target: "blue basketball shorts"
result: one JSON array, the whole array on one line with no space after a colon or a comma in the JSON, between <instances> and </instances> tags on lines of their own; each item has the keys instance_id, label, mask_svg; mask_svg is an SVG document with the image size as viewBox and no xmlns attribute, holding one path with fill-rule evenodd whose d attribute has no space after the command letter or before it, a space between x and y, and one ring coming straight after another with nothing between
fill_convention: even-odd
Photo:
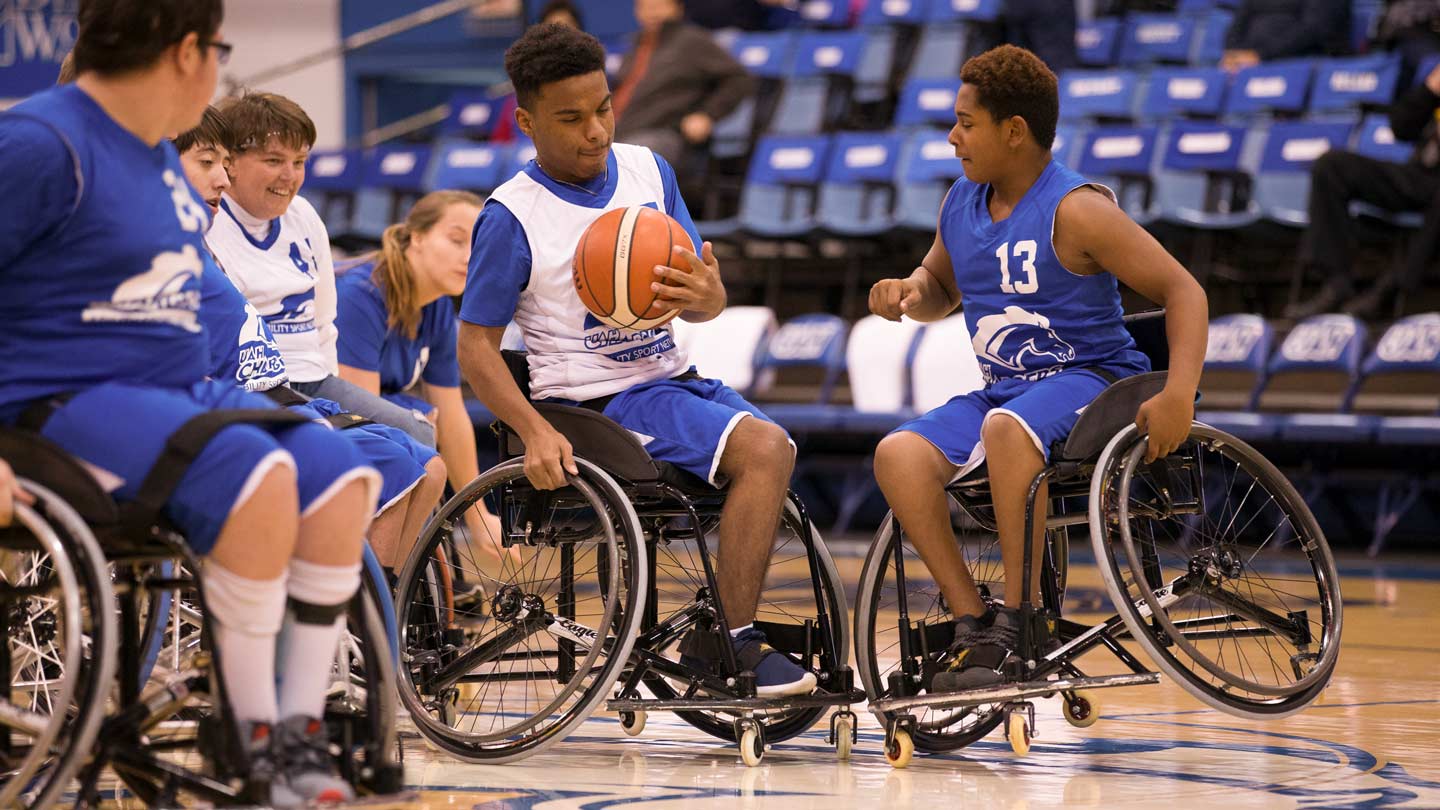
<instances>
[{"instance_id":1,"label":"blue basketball shorts","mask_svg":"<svg viewBox=\"0 0 1440 810\"><path fill-rule=\"evenodd\" d=\"M281 463L295 468L302 516L327 503L342 486L356 479L370 482L372 494L378 489L378 475L352 443L324 424L275 425L236 424L219 431L190 466L164 509L197 556L209 554L232 511L245 502L267 473ZM243 391L229 381L204 381L182 389L166 389L112 382L93 387L74 396L49 418L41 433L83 462L106 490L119 501L132 500L172 434L190 418L209 411L229 409L266 409L278 407L264 396Z\"/></svg>"},{"instance_id":2,"label":"blue basketball shorts","mask_svg":"<svg viewBox=\"0 0 1440 810\"><path fill-rule=\"evenodd\" d=\"M341 429L339 435L352 442L360 451L366 462L379 471L382 481L377 514L385 511L410 492L423 479L426 464L439 455L436 451L414 439L402 430L377 422ZM339 404L325 399L315 399L303 405L293 406L289 409L316 419L346 412Z\"/></svg>"},{"instance_id":3,"label":"blue basketball shorts","mask_svg":"<svg viewBox=\"0 0 1440 810\"><path fill-rule=\"evenodd\" d=\"M698 378L688 379L665 379L638 385L616 395L603 410L604 415L634 433L654 460L672 464L717 486L725 484L717 470L729 436L742 419L753 417L775 424L772 420L737 392L718 380Z\"/></svg>"},{"instance_id":4,"label":"blue basketball shorts","mask_svg":"<svg viewBox=\"0 0 1440 810\"><path fill-rule=\"evenodd\" d=\"M957 478L970 472L986 459L981 433L988 420L1003 414L1016 419L1028 433L1043 457L1048 460L1051 445L1067 437L1084 409L1110 384L1107 380L1087 369L1073 369L1036 381L1013 378L1000 380L985 388L955 397L944 404L899 426L894 432L910 432L921 436L941 451L949 462L958 467Z\"/></svg>"}]
</instances>

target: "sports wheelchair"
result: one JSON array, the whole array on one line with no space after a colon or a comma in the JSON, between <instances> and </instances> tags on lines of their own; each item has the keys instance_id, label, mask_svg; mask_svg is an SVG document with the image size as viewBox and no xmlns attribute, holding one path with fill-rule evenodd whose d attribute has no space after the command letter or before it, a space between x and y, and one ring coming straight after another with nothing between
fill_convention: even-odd
<instances>
[{"instance_id":1,"label":"sports wheelchair","mask_svg":"<svg viewBox=\"0 0 1440 810\"><path fill-rule=\"evenodd\" d=\"M532 488L523 471L523 447L514 431L496 422L503 459L447 501L423 531L400 573L395 603L401 644L400 695L420 733L433 745L468 762L507 762L535 754L564 738L601 706L619 714L621 729L632 737L642 732L648 711L671 711L708 734L737 744L747 765L761 762L766 744L803 734L834 705L829 737L843 758L855 741L855 718L847 706L859 699L849 662L848 614L843 585L823 541L796 496L788 494L755 621L774 647L817 675L819 689L812 696L759 698L752 673L736 664L716 583L711 544L726 493L687 473L651 459L634 435L594 410L536 401L537 410L572 443L579 474L557 491ZM499 519L498 554L476 554L465 534L464 513L483 502ZM720 661L709 671L681 664L680 651L713 651ZM520 390L528 392L528 371L523 354L505 353ZM463 592L460 581L483 594L468 604L449 595Z\"/></svg>"},{"instance_id":2,"label":"sports wheelchair","mask_svg":"<svg viewBox=\"0 0 1440 810\"><path fill-rule=\"evenodd\" d=\"M1155 683L1160 680L1122 642L1131 641L1169 677L1205 704L1243 718L1278 718L1297 712L1317 699L1332 675L1338 658L1342 613L1338 573L1324 536L1303 499L1278 470L1247 443L1196 421L1186 442L1169 456L1145 463L1146 440L1133 423L1139 405L1164 388L1168 358L1162 311L1127 317L1127 326L1157 370L1113 383L1085 410L1068 438L1051 449L1051 460L1030 485L1025 536L1033 535L1038 489L1048 481L1050 508L1041 564L1041 605L1022 602L1019 650L1003 684L964 691L929 693L933 676L948 664L954 617L892 513L885 518L863 566L855 622L857 663L872 711L885 728L885 756L897 768L908 764L914 751L941 752L968 746L1002 724L1015 754L1028 752L1035 729L1034 698L1061 695L1066 721L1088 728L1100 718L1096 689ZM987 534L961 543L968 565L986 603L1003 604L1002 567L988 480L983 466L947 486L950 499ZM1062 618L1071 529L1086 526L1115 615L1091 627ZM1100 646L1110 651L1129 672L1089 677L1076 662ZM1026 544L1023 594L1031 594L1032 544ZM1059 644L1041 643L1048 634Z\"/></svg>"},{"instance_id":3,"label":"sports wheelchair","mask_svg":"<svg viewBox=\"0 0 1440 810\"><path fill-rule=\"evenodd\" d=\"M0 533L0 668L11 686L0 697L0 806L49 807L65 792L76 789L75 807L92 807L101 800L100 779L107 766L131 793L149 806L176 806L181 795L217 805L264 803L244 778L250 772L238 728L230 719L217 655L203 621L204 589L199 565L180 536L160 516L161 507L208 439L229 423L303 421L303 417L276 410L202 415L176 431L134 503L117 504L73 457L33 432L0 427L0 452L36 500L34 509L19 505L17 522ZM382 581L362 587L348 610L349 636L340 647L325 713L341 773L363 793L392 794L401 788L393 646L384 618L390 611Z\"/></svg>"}]
</instances>

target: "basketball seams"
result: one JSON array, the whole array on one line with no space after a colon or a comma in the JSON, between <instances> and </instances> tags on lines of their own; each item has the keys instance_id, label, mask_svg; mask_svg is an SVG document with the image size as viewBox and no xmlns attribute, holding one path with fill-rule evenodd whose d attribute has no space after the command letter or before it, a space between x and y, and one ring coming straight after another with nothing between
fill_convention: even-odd
<instances>
[{"instance_id":1,"label":"basketball seams","mask_svg":"<svg viewBox=\"0 0 1440 810\"><path fill-rule=\"evenodd\" d=\"M630 265L634 258L634 236L638 219L642 208L638 207L624 209L616 236L616 245L612 270L612 279L615 301L614 320L628 328L640 319L633 309L631 298L630 281Z\"/></svg>"},{"instance_id":2,"label":"basketball seams","mask_svg":"<svg viewBox=\"0 0 1440 810\"><path fill-rule=\"evenodd\" d=\"M573 279L579 301L599 320L615 328L638 331L661 327L677 315L678 311L666 311L656 317L648 317L659 297L652 288L655 278L652 268L657 265L673 266L669 258L678 242L676 232L679 224L663 212L650 206L635 205L605 212L588 226L579 242L574 263ZM605 295L610 295L614 306L606 307ZM648 298L644 306L639 306L635 298Z\"/></svg>"}]
</instances>

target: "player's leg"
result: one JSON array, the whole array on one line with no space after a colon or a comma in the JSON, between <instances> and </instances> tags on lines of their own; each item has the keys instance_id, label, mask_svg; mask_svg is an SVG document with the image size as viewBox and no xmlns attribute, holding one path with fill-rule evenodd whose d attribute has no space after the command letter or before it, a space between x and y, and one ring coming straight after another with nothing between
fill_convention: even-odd
<instances>
[{"instance_id":1,"label":"player's leg","mask_svg":"<svg viewBox=\"0 0 1440 810\"><path fill-rule=\"evenodd\" d=\"M738 420L728 436L718 466L719 473L729 481L720 522L717 573L718 585L728 624L733 633L752 624L794 463L794 449L783 429L768 421L736 415Z\"/></svg>"},{"instance_id":2,"label":"player's leg","mask_svg":"<svg viewBox=\"0 0 1440 810\"><path fill-rule=\"evenodd\" d=\"M982 430L982 442L991 461L988 468L1005 578L1005 605L1010 608L1018 608L1022 600L1022 585L1025 518L1029 489L1036 475L1044 468L1045 460L1029 430L1012 411L996 410L986 417ZM1042 485L1036 497L1032 542L1031 603L1039 606L1042 541L1045 533L1045 519L1048 514L1048 485Z\"/></svg>"},{"instance_id":3,"label":"player's leg","mask_svg":"<svg viewBox=\"0 0 1440 810\"><path fill-rule=\"evenodd\" d=\"M935 445L918 433L902 427L881 440L875 452L874 469L877 481L888 504L913 547L924 562L956 618L969 615L979 621L986 609L953 532L948 497L944 489L958 468Z\"/></svg>"},{"instance_id":4,"label":"player's leg","mask_svg":"<svg viewBox=\"0 0 1440 810\"><path fill-rule=\"evenodd\" d=\"M309 423L279 432L280 443L296 458L300 521L294 555L289 563L287 585L290 624L281 643L281 683L275 744L280 775L272 792L275 802L290 805L315 801L344 801L353 797L353 790L336 772L323 719L325 698L341 633L345 626L345 609L359 587L364 540L382 483L380 475L368 465L358 447L340 433Z\"/></svg>"}]
</instances>

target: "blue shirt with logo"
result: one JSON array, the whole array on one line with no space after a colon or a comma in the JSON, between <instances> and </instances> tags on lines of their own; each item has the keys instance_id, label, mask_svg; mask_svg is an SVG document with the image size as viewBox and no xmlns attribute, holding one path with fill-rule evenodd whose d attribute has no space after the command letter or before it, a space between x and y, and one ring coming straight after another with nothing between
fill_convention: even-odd
<instances>
[{"instance_id":1,"label":"blue shirt with logo","mask_svg":"<svg viewBox=\"0 0 1440 810\"><path fill-rule=\"evenodd\" d=\"M210 338L211 378L219 380L227 380L249 391L266 391L288 382L285 361L266 322L250 304L224 273L212 267L202 278L202 300L200 316Z\"/></svg>"},{"instance_id":2,"label":"blue shirt with logo","mask_svg":"<svg viewBox=\"0 0 1440 810\"><path fill-rule=\"evenodd\" d=\"M1117 279L1109 273L1078 275L1065 268L1056 256L1052 240L1056 210L1064 197L1089 182L1053 160L1005 220L992 222L989 209L990 186L973 183L963 177L955 183L940 210L939 234L951 259L965 317L981 372L988 384L1011 378L1038 380L1071 368L1103 368L1121 377L1149 370L1148 358L1138 351L1124 323Z\"/></svg>"},{"instance_id":3,"label":"blue shirt with logo","mask_svg":"<svg viewBox=\"0 0 1440 810\"><path fill-rule=\"evenodd\" d=\"M374 263L368 262L349 269L337 276L338 313L336 322L339 329L338 359L343 365L379 373L381 394L392 394L405 390L420 381L440 387L459 387L460 377L457 356L458 335L455 309L449 298L441 298L423 307L416 336L412 338L388 326L389 315L383 292L373 281Z\"/></svg>"},{"instance_id":4,"label":"blue shirt with logo","mask_svg":"<svg viewBox=\"0 0 1440 810\"><path fill-rule=\"evenodd\" d=\"M0 331L0 419L12 417L34 399L114 381L178 388L203 380L209 368L208 339L199 320L201 274L215 267L202 241L210 215L186 179L176 151L167 140L151 147L123 128L78 87L71 85L40 92L0 116Z\"/></svg>"}]
</instances>

